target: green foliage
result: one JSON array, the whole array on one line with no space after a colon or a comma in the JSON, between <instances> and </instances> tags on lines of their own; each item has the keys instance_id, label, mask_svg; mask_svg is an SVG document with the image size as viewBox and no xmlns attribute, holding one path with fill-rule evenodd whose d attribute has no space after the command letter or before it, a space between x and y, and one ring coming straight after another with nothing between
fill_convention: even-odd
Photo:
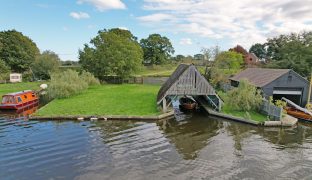
<instances>
[{"instance_id":1,"label":"green foliage","mask_svg":"<svg viewBox=\"0 0 312 180\"><path fill-rule=\"evenodd\" d=\"M276 55L279 59L272 60L268 67L279 68L283 68L292 69L300 74L304 76L309 76L309 75L312 70L312 60L311 62L312 56L312 44L311 46L307 46L298 40L291 40L293 41L285 42L282 46L278 48L278 55Z\"/></svg>"},{"instance_id":2,"label":"green foliage","mask_svg":"<svg viewBox=\"0 0 312 180\"><path fill-rule=\"evenodd\" d=\"M205 56L202 54L195 54L194 57L195 60L204 60Z\"/></svg>"},{"instance_id":3,"label":"green foliage","mask_svg":"<svg viewBox=\"0 0 312 180\"><path fill-rule=\"evenodd\" d=\"M85 43L84 49L79 51L79 61L83 69L94 74L97 77L101 79L108 75L114 75L118 76L122 78L126 78L137 71L141 65L143 58L143 52L140 46L136 40L137 38L132 35L130 31L126 30L116 29L112 29L108 30L99 31L97 36L93 38L90 42L91 46Z\"/></svg>"},{"instance_id":4,"label":"green foliage","mask_svg":"<svg viewBox=\"0 0 312 180\"><path fill-rule=\"evenodd\" d=\"M15 30L10 30L8 31L4 31L0 32L0 59L2 59L9 66L12 71L16 72L20 72L20 73L28 69L33 61L34 61L36 56L39 54L39 50L34 42L29 38L23 35L22 33Z\"/></svg>"},{"instance_id":5,"label":"green foliage","mask_svg":"<svg viewBox=\"0 0 312 180\"><path fill-rule=\"evenodd\" d=\"M263 44L257 43L253 45L252 45L250 49L249 50L250 53L254 53L257 57L261 59L265 59L266 57L266 52L265 45Z\"/></svg>"},{"instance_id":6,"label":"green foliage","mask_svg":"<svg viewBox=\"0 0 312 180\"><path fill-rule=\"evenodd\" d=\"M83 71L80 76L81 80L82 81L86 82L89 86L98 85L100 84L99 80L94 77L94 75L89 72Z\"/></svg>"},{"instance_id":7,"label":"green foliage","mask_svg":"<svg viewBox=\"0 0 312 180\"><path fill-rule=\"evenodd\" d=\"M8 79L9 79L10 68L8 67L4 61L0 59L0 81L4 81Z\"/></svg>"},{"instance_id":8,"label":"green foliage","mask_svg":"<svg viewBox=\"0 0 312 180\"><path fill-rule=\"evenodd\" d=\"M172 58L176 61L180 61L179 62L183 60L185 57L184 55L176 55L176 57Z\"/></svg>"},{"instance_id":9,"label":"green foliage","mask_svg":"<svg viewBox=\"0 0 312 180\"><path fill-rule=\"evenodd\" d=\"M174 53L174 49L170 41L167 37L159 35L160 34L152 34L146 39L141 39L140 44L143 50L144 54L144 64L157 64L155 65L165 64L170 58L173 53Z\"/></svg>"},{"instance_id":10,"label":"green foliage","mask_svg":"<svg viewBox=\"0 0 312 180\"><path fill-rule=\"evenodd\" d=\"M90 82L91 85L96 80L90 80L91 76L87 73L83 73L85 74L83 76L79 76L78 72L72 70L68 70L63 72L51 73L51 81L48 88L48 94L51 99L58 98L67 98L73 95L78 94L82 92L88 88Z\"/></svg>"},{"instance_id":11,"label":"green foliage","mask_svg":"<svg viewBox=\"0 0 312 180\"><path fill-rule=\"evenodd\" d=\"M207 78L209 82L214 88L219 89L220 89L220 88L222 84L222 83L226 83L228 80L227 76L224 74L222 70L215 67L211 67L211 69L210 67L207 74Z\"/></svg>"},{"instance_id":12,"label":"green foliage","mask_svg":"<svg viewBox=\"0 0 312 180\"><path fill-rule=\"evenodd\" d=\"M243 81L240 81L238 88L235 88L229 91L229 96L228 103L234 110L243 111L257 110L259 109L263 99L260 92L256 87L252 85L246 80L241 80Z\"/></svg>"},{"instance_id":13,"label":"green foliage","mask_svg":"<svg viewBox=\"0 0 312 180\"><path fill-rule=\"evenodd\" d=\"M224 51L217 55L214 65L214 67L220 68L235 69L240 69L244 63L242 54L232 51Z\"/></svg>"},{"instance_id":14,"label":"green foliage","mask_svg":"<svg viewBox=\"0 0 312 180\"><path fill-rule=\"evenodd\" d=\"M251 47L250 52L254 52L258 57L262 58L264 57L268 62L267 67L272 68L282 68L292 69L300 74L305 77L309 76L309 74L312 70L312 60L311 62L312 56L312 31L309 32L295 33L284 35L280 35L280 36L268 39L266 43L262 44L256 44Z\"/></svg>"},{"instance_id":15,"label":"green foliage","mask_svg":"<svg viewBox=\"0 0 312 180\"><path fill-rule=\"evenodd\" d=\"M51 51L44 51L44 52L36 57L35 61L32 65L32 70L35 76L35 78L39 79L44 80L50 79L50 74L58 70L61 63L60 64L60 59L57 54Z\"/></svg>"}]
</instances>

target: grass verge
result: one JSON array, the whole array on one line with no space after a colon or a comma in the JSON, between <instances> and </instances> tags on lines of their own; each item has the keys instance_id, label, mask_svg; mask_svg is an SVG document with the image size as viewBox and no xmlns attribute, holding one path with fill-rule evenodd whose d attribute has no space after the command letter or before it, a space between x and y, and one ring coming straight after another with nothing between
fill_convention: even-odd
<instances>
[{"instance_id":1,"label":"grass verge","mask_svg":"<svg viewBox=\"0 0 312 180\"><path fill-rule=\"evenodd\" d=\"M16 92L24 90L38 90L41 83L42 84L45 82L23 82L21 83L14 83L0 84L0 98L5 94L9 93Z\"/></svg>"},{"instance_id":2,"label":"grass verge","mask_svg":"<svg viewBox=\"0 0 312 180\"><path fill-rule=\"evenodd\" d=\"M102 85L90 87L89 89L82 93L68 98L62 99L56 99L51 102L36 112L35 116L49 116L54 117L58 116L75 115L159 115L160 113L157 108L156 101L156 96L158 91L160 87L153 85L136 85L125 84L121 85Z\"/></svg>"}]
</instances>

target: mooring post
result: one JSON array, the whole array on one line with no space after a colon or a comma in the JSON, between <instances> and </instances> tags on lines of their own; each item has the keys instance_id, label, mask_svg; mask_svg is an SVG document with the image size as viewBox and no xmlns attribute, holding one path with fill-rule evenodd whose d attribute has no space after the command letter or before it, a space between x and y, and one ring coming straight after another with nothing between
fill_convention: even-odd
<instances>
[{"instance_id":1,"label":"mooring post","mask_svg":"<svg viewBox=\"0 0 312 180\"><path fill-rule=\"evenodd\" d=\"M167 112L166 98L163 98L162 104L163 106L163 112Z\"/></svg>"}]
</instances>

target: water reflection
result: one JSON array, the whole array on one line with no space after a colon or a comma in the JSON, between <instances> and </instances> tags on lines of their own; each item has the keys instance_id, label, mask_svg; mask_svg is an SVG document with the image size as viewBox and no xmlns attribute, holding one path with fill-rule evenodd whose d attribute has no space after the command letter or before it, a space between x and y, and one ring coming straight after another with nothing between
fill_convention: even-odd
<instances>
[{"instance_id":1,"label":"water reflection","mask_svg":"<svg viewBox=\"0 0 312 180\"><path fill-rule=\"evenodd\" d=\"M146 179L262 179L311 179L312 169L311 151L312 147L312 124L302 123L295 128L264 128L212 118L200 113L198 114L181 114L176 119L156 122L118 121L77 122L71 121L26 121L22 119L10 120L6 118L0 117L0 179Z\"/></svg>"},{"instance_id":2,"label":"water reflection","mask_svg":"<svg viewBox=\"0 0 312 180\"><path fill-rule=\"evenodd\" d=\"M8 119L27 119L25 120L29 119L29 116L37 111L39 106L28 106L30 107L23 108L16 110L0 110L0 117L4 117Z\"/></svg>"},{"instance_id":3,"label":"water reflection","mask_svg":"<svg viewBox=\"0 0 312 180\"><path fill-rule=\"evenodd\" d=\"M218 134L219 129L223 127L222 122L209 119L199 115L193 115L192 120L188 119L182 120L184 121L179 121L175 119L164 121L160 121L156 124L160 127L158 128L163 131L165 135L170 141L170 142L174 144L178 152L182 154L184 159L188 160L189 159L194 159L198 156L198 152L203 148L209 144L210 139Z\"/></svg>"}]
</instances>

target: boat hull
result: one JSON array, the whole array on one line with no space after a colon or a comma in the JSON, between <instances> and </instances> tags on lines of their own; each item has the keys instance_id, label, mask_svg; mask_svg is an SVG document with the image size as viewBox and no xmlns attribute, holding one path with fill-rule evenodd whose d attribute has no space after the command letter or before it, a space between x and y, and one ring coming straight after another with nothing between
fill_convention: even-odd
<instances>
[{"instance_id":1,"label":"boat hull","mask_svg":"<svg viewBox=\"0 0 312 180\"><path fill-rule=\"evenodd\" d=\"M288 115L290 115L299 119L312 122L312 116L308 114L301 111L300 111L293 109L286 109Z\"/></svg>"},{"instance_id":2,"label":"boat hull","mask_svg":"<svg viewBox=\"0 0 312 180\"><path fill-rule=\"evenodd\" d=\"M39 100L37 99L36 99L26 102L18 104L1 104L0 107L1 110L17 110L25 108L32 106L36 106L39 105Z\"/></svg>"},{"instance_id":3,"label":"boat hull","mask_svg":"<svg viewBox=\"0 0 312 180\"><path fill-rule=\"evenodd\" d=\"M180 103L179 108L182 110L192 111L196 109L198 105L197 104L196 102L189 98L184 98L184 97L179 100Z\"/></svg>"}]
</instances>

